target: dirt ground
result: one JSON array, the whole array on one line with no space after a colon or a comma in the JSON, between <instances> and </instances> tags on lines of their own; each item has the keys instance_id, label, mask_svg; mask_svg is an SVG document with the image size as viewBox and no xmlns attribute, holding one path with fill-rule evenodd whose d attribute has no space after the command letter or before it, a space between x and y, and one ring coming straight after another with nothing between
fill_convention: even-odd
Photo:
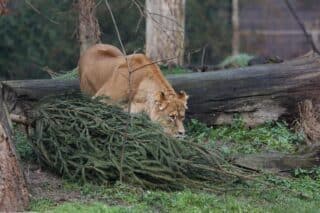
<instances>
[{"instance_id":1,"label":"dirt ground","mask_svg":"<svg viewBox=\"0 0 320 213\"><path fill-rule=\"evenodd\" d=\"M30 195L32 199L49 199L57 203L68 201L85 201L88 199L84 196L82 196L80 191L72 190L66 190L63 186L63 180L59 177L51 172L42 168L35 164L23 164L24 172L27 182Z\"/></svg>"},{"instance_id":2,"label":"dirt ground","mask_svg":"<svg viewBox=\"0 0 320 213\"><path fill-rule=\"evenodd\" d=\"M121 199L110 196L102 196L101 194L92 192L91 194L85 193L81 191L81 184L76 187L69 183L61 177L48 170L49 169L42 168L38 165L34 163L22 163L22 165L27 183L30 196L31 200L37 200L46 199L51 201L56 205L63 204L61 203L68 202L90 203L93 202L102 202L107 205L113 206L115 205L124 207L130 205Z\"/></svg>"}]
</instances>

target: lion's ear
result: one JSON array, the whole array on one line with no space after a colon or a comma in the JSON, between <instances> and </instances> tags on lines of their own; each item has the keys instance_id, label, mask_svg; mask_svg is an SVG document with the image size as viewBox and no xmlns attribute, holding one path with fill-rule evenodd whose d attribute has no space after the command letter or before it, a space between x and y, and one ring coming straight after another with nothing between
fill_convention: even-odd
<instances>
[{"instance_id":1,"label":"lion's ear","mask_svg":"<svg viewBox=\"0 0 320 213\"><path fill-rule=\"evenodd\" d=\"M159 110L163 110L167 107L168 103L167 99L166 101L165 93L161 91L160 91L156 93L155 96L155 103L159 108Z\"/></svg>"},{"instance_id":2,"label":"lion's ear","mask_svg":"<svg viewBox=\"0 0 320 213\"><path fill-rule=\"evenodd\" d=\"M185 109L188 109L187 105L187 101L189 97L184 91L181 91L177 93L177 97L181 100L184 101L184 105Z\"/></svg>"},{"instance_id":3,"label":"lion's ear","mask_svg":"<svg viewBox=\"0 0 320 213\"><path fill-rule=\"evenodd\" d=\"M181 91L177 93L177 97L180 99L184 101L187 101L189 97L186 93L185 91Z\"/></svg>"}]
</instances>

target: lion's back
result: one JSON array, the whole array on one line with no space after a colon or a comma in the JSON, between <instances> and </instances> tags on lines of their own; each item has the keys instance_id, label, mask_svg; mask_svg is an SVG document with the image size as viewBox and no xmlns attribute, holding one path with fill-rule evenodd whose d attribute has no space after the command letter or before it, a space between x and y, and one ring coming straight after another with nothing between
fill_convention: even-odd
<instances>
[{"instance_id":1,"label":"lion's back","mask_svg":"<svg viewBox=\"0 0 320 213\"><path fill-rule=\"evenodd\" d=\"M114 70L118 62L117 58L123 56L122 52L118 48L111 45L103 44L96 44L86 50L81 56L78 63L79 67L80 83L80 87L82 91L90 95L94 95L101 86L111 77Z\"/></svg>"},{"instance_id":2,"label":"lion's back","mask_svg":"<svg viewBox=\"0 0 320 213\"><path fill-rule=\"evenodd\" d=\"M172 87L162 74L157 64L153 63L145 54L140 54L140 53L128 55L127 61L119 49L111 45L97 44L86 50L80 58L79 63L80 85L82 91L87 94L92 96L96 95L99 90L104 87L109 96L114 96L120 98L124 98L121 96L127 96L128 87L129 69L134 73L130 76L132 89L136 93L141 87L141 81L147 82L151 81L158 85L155 87L163 88L167 88L167 90L172 90ZM104 93L102 90L98 93Z\"/></svg>"}]
</instances>

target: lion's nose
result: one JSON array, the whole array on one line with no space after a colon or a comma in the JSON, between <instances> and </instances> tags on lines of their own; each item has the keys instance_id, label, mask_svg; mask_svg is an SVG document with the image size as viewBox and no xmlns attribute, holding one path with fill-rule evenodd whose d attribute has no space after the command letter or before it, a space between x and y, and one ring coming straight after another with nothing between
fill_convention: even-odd
<instances>
[{"instance_id":1,"label":"lion's nose","mask_svg":"<svg viewBox=\"0 0 320 213\"><path fill-rule=\"evenodd\" d=\"M184 136L185 135L185 131L179 131L178 134L180 136Z\"/></svg>"},{"instance_id":2,"label":"lion's nose","mask_svg":"<svg viewBox=\"0 0 320 213\"><path fill-rule=\"evenodd\" d=\"M179 131L178 134L177 133L175 137L180 138L184 138L185 136L185 132L183 131Z\"/></svg>"}]
</instances>

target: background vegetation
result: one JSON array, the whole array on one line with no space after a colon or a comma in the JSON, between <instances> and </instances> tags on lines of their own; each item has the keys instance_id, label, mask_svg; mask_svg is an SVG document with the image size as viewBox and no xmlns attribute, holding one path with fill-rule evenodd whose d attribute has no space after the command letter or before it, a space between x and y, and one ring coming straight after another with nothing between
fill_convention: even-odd
<instances>
[{"instance_id":1,"label":"background vegetation","mask_svg":"<svg viewBox=\"0 0 320 213\"><path fill-rule=\"evenodd\" d=\"M46 1L37 0L35 1L16 1L13 13L7 16L2 16L0 20L0 36L2 40L0 44L0 78L5 79L43 78L49 76L43 69L46 67L55 70L61 70L70 69L76 65L78 47L78 43L75 34L76 30L75 26L76 20L74 10L72 10L72 1L65 0L59 1L50 0ZM32 6L27 3L28 2L32 3Z\"/></svg>"},{"instance_id":2,"label":"background vegetation","mask_svg":"<svg viewBox=\"0 0 320 213\"><path fill-rule=\"evenodd\" d=\"M66 70L70 70L76 67L79 54L79 44L77 36L77 14L75 1L65 0L25 0L23 1L13 0L11 4L13 8L12 13L6 16L2 16L0 20L0 36L2 40L0 43L0 79L48 78L49 76L45 70L60 72ZM206 60L208 64L214 64L219 62L225 57L231 53L231 24L230 22L231 0L209 0L201 1L187 0L186 7L186 54L192 51L191 58L193 63L200 63L202 52L202 48L207 45L206 52ZM144 49L145 29L144 19L139 23L140 16L139 12L133 3L129 0L125 1L111 0L110 2L118 24L124 44L129 53L137 50L143 53ZM102 34L101 38L103 43L108 43L119 46L110 16L103 1L97 0L97 15L101 29Z\"/></svg>"}]
</instances>

